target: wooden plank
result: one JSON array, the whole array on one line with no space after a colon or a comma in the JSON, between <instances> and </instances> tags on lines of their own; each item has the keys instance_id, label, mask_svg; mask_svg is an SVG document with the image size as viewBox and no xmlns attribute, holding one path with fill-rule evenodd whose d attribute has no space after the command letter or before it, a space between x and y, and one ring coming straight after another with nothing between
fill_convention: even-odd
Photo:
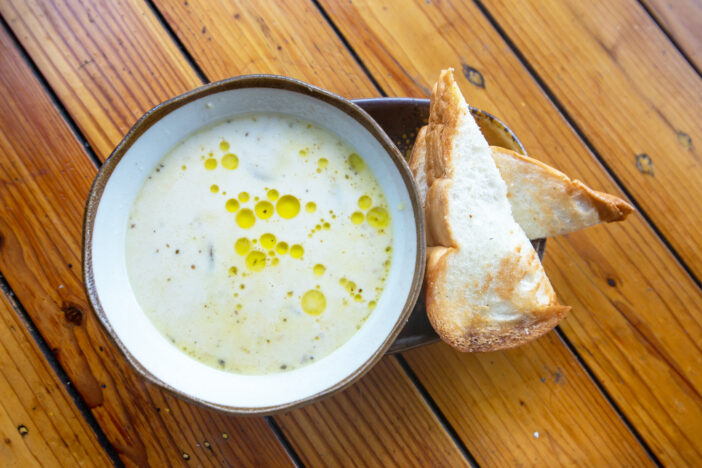
<instances>
[{"instance_id":1,"label":"wooden plank","mask_svg":"<svg viewBox=\"0 0 702 468\"><path fill-rule=\"evenodd\" d=\"M361 69L330 28L313 3L309 1L283 2L249 2L242 0L226 2L209 2L205 0L178 2L156 0L155 3L185 46L194 57L209 79L218 80L237 75L256 73L267 73L280 74L322 85L328 89L343 92L346 97L353 98L367 97L376 93L374 87L364 76Z\"/></svg>"},{"instance_id":2,"label":"wooden plank","mask_svg":"<svg viewBox=\"0 0 702 468\"><path fill-rule=\"evenodd\" d=\"M527 355L535 362L550 369L564 369L573 385L558 386L558 397L568 401L563 405L574 412L568 423L578 430L564 436L562 443L568 446L559 455L570 461L601 457L611 460L646 457L644 452L611 409L573 357L558 340L553 339L528 348ZM217 27L221 18L223 25L246 7L238 5L216 6L190 2L185 4L156 1L159 7L199 65L207 74L218 78L235 74L238 70L228 63L210 58L225 56L235 40L217 35L217 41L208 41L202 30L226 31L225 26ZM472 387L468 390L474 396L473 401L480 402L485 393L510 395L497 402L484 402L485 406L495 404L499 406L503 414L521 418L520 423L537 426L544 423L545 415L550 414L546 403L554 396L554 389L544 385L535 385L532 403L542 409L525 416L519 409L518 400L510 397L520 388L512 389L498 378L490 382L486 380L482 389ZM313 29L316 45L323 29L318 31L312 9L296 4L300 17L295 17L295 11L281 10L277 15L271 10L267 13L273 18L294 18L290 23L277 20L269 35L282 31L299 39L298 47L313 47L314 43L305 43L306 31ZM505 455L471 445L473 440L480 440L481 444L507 447L515 438L494 420L486 419L484 428L473 427L481 434L466 431L460 434L471 450L479 451L484 458L478 461L495 462ZM341 88L331 87L317 75L308 72L296 76L346 96L358 96L365 92L377 94L370 89L369 79L360 91L346 81ZM539 382L542 375L533 368L520 368L516 362L509 366L503 366L505 381L514 382L526 381ZM519 439L529 459L546 461L551 456L541 449L545 445L530 432ZM460 411L455 412L454 417L458 420L472 417L471 409L459 404ZM332 72L344 76L358 72L356 65L348 71L338 63ZM312 66L324 68L328 59L326 54L315 58ZM587 434L598 441L584 444L578 442L576 434ZM455 405L460 399L450 400L449 393L442 395L442 404ZM250 34L243 17L240 12L238 20L243 24L233 35L243 30ZM461 394L460 383L445 385L454 390L454 395ZM368 37L366 32L358 30L357 37L359 42ZM433 365L444 369L443 360L435 360ZM461 371L470 375L472 368L469 364ZM590 407L598 414L598 418L589 417ZM454 376L447 381L462 382ZM586 407L589 415L580 415ZM391 24L397 19L389 19L386 23ZM264 67L263 71L278 71ZM271 41L271 49L278 41ZM512 358L508 355L507 362L512 363ZM297 434L289 434L294 441Z\"/></svg>"},{"instance_id":3,"label":"wooden plank","mask_svg":"<svg viewBox=\"0 0 702 468\"><path fill-rule=\"evenodd\" d=\"M674 1L670 0L642 0L642 2L656 19L684 52L696 67L698 71L702 69L702 1L697 0Z\"/></svg>"},{"instance_id":4,"label":"wooden plank","mask_svg":"<svg viewBox=\"0 0 702 468\"><path fill-rule=\"evenodd\" d=\"M239 460L243 463L263 465L291 464L286 454L263 418L230 418L189 405L172 405L168 396L136 375L106 337L89 309L80 278L81 221L84 202L96 169L31 72L4 30L0 30L0 95L5 96L0 102L0 198L3 204L0 226L0 268L71 379L72 383L92 410L98 422L124 461L134 465L169 465L185 458L202 466L219 466L226 460ZM203 445L207 439L211 447Z\"/></svg>"},{"instance_id":5,"label":"wooden plank","mask_svg":"<svg viewBox=\"0 0 702 468\"><path fill-rule=\"evenodd\" d=\"M7 0L0 3L0 13L41 70L97 154L104 159L144 111L165 100L202 84L167 33L155 19L147 5L142 0L125 0L121 2L81 1Z\"/></svg>"},{"instance_id":6,"label":"wooden plank","mask_svg":"<svg viewBox=\"0 0 702 468\"><path fill-rule=\"evenodd\" d=\"M124 113L119 86L113 86L110 71L116 71L120 85L129 89L134 103L145 111L152 105L151 98L140 96L141 80L149 75L148 69L140 69L135 65L127 72L118 72L123 56L137 57L140 51L124 41L117 54L108 46L118 41L112 34L120 17L148 24L130 26L141 37L133 37L131 44L150 44L149 48L167 47L159 38L144 33L155 27L156 19L141 4L131 3L87 5L88 13L78 12L65 31L60 23L69 11L79 11L77 2L56 3L53 10L47 5L35 6L36 11L44 12L40 18L29 18L34 10L25 11L20 3L12 4L10 23L66 106L72 116L91 142L105 148L97 153L100 158L105 158L113 145L118 142L123 123L139 117L138 112ZM404 411L406 418L381 419L372 405L357 406L358 414L338 414L334 416L339 423L333 434L325 434L341 442L333 449L361 454L370 442L380 441L390 453L406 452L407 456L419 458L442 457L453 464L464 464L463 455L444 431L409 380L395 377L392 383L408 397L408 401L395 401L392 394L372 394L368 397L386 407ZM162 408L160 415L164 426L155 430L153 444L145 450L148 454L155 450L155 440L168 438L167 432L178 433L191 448L199 440L189 432L193 419L220 440L215 427L230 421L244 421L238 424L242 433L247 421L261 420L215 418L214 414L195 409L180 402L174 406L181 412L176 420L171 419L174 403L168 405L170 413L164 416L165 395L150 393L150 405ZM319 19L312 36L324 51L331 43L336 49L329 56L330 62L324 69L310 68L309 73L332 77L327 84L340 83L347 80L330 73L337 64L349 68L354 62L344 54L344 49L329 30L323 20ZM91 50L101 51L90 64L92 72L87 74L73 61L69 45L74 41ZM159 64L154 57L148 67L167 73L148 80L186 82L185 78L169 75L183 72L179 66L167 63ZM255 47L264 40L254 36L250 43L240 41L237 48L255 58L260 51ZM360 416L370 423L375 430L358 435L354 429L354 419ZM365 378L364 383L369 389L378 388L387 377L375 372ZM49 55L42 53L45 44L34 42L38 34L52 36L51 46L57 49ZM410 424L419 424L432 435L430 447L422 442L426 436L409 430ZM264 451L255 443L256 431L252 431L252 444L246 444L244 434L236 445L252 451ZM101 108L92 116L79 112L94 102ZM161 85L156 99L166 99L172 87ZM60 74L71 68L75 81L66 84ZM105 142L94 135L100 128L109 129ZM266 30L264 18L258 17L253 22L259 30ZM96 23L79 23L83 15L95 18ZM43 333L56 334L55 330L47 324ZM344 455L333 450L327 454L338 458ZM299 40L291 38L281 39L282 43ZM303 437L312 437L312 433L299 436L300 445ZM25 272L16 272L20 282ZM363 77L362 72L357 69L354 76ZM113 111L109 106L114 102L118 103ZM77 210L79 202L70 207ZM241 459L230 455L229 460ZM340 396L339 402L349 397ZM208 414L208 419L203 418L202 414ZM86 346L95 345L86 341ZM242 64L250 61L241 59Z\"/></svg>"},{"instance_id":7,"label":"wooden plank","mask_svg":"<svg viewBox=\"0 0 702 468\"><path fill-rule=\"evenodd\" d=\"M553 332L536 342L505 352L485 354L458 353L442 343L406 353L406 358L478 462L499 466L555 464L569 465L590 464L597 466L617 465L634 466L651 464L638 445L630 441L631 435L581 370ZM591 429L596 427L605 427L609 437L596 437ZM578 400L567 396L574 393L578 394Z\"/></svg>"},{"instance_id":8,"label":"wooden plank","mask_svg":"<svg viewBox=\"0 0 702 468\"><path fill-rule=\"evenodd\" d=\"M440 466L468 466L468 461L462 457L434 415L424 402L394 357L388 355L359 382L342 393L314 404L278 417L278 421L306 465L311 466Z\"/></svg>"},{"instance_id":9,"label":"wooden plank","mask_svg":"<svg viewBox=\"0 0 702 468\"><path fill-rule=\"evenodd\" d=\"M546 258L546 268L559 294L573 309L562 325L567 335L624 412L659 457L670 464L696 464L702 456L699 439L702 428L701 376L698 371L702 338L699 316L702 304L700 291L640 216L632 216L625 223L597 227L549 241ZM598 189L621 194L598 162L586 149L486 19L472 2L456 5L434 2L387 2L382 5L355 2L351 4L322 1L326 10L384 90L390 94L425 96L441 68L456 66L460 84L469 101L506 121L533 155ZM474 357L485 365L492 355ZM417 365L411 352L407 361ZM442 353L441 360L450 359L449 353ZM471 68L481 73L479 82ZM427 386L427 377L417 373Z\"/></svg>"},{"instance_id":10,"label":"wooden plank","mask_svg":"<svg viewBox=\"0 0 702 468\"><path fill-rule=\"evenodd\" d=\"M636 0L581 2L550 2L546 9L540 1L525 0L521 2L491 1L486 6L603 158L697 277L702 280L702 238L699 234L702 217L702 166L699 162L702 157L702 81Z\"/></svg>"},{"instance_id":11,"label":"wooden plank","mask_svg":"<svg viewBox=\"0 0 702 468\"><path fill-rule=\"evenodd\" d=\"M108 466L112 463L98 442L95 434L46 360L42 352L6 296L0 292L0 439L0 458L5 466Z\"/></svg>"}]
</instances>

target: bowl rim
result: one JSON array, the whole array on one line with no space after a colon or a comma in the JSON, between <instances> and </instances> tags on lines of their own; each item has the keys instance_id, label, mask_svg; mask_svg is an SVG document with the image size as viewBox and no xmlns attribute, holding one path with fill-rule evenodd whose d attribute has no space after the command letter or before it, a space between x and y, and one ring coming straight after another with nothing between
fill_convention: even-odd
<instances>
[{"instance_id":1,"label":"bowl rim","mask_svg":"<svg viewBox=\"0 0 702 468\"><path fill-rule=\"evenodd\" d=\"M253 74L234 77L206 84L165 101L146 112L130 129L99 169L93 181L86 202L83 219L82 254L82 271L84 288L91 308L109 339L135 371L149 382L173 395L202 407L236 415L267 415L288 411L319 400L351 385L368 372L386 353L403 328L414 308L422 287L426 261L425 220L419 199L418 188L407 163L386 133L363 109L350 100L313 85L286 76L263 74ZM342 380L310 396L286 403L262 407L239 407L209 402L186 393L164 382L155 376L136 359L122 342L113 329L102 305L95 283L92 258L93 235L97 212L106 186L115 169L132 145L150 128L163 117L191 102L217 93L244 88L274 88L298 93L333 106L350 116L364 127L381 145L399 172L410 199L415 220L416 242L416 253L414 273L407 298L393 327L383 342L365 362Z\"/></svg>"}]
</instances>

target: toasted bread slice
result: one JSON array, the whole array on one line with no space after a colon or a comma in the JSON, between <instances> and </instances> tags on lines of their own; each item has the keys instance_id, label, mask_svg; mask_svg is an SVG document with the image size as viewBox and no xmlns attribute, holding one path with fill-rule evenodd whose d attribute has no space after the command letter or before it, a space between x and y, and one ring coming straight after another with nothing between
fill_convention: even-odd
<instances>
[{"instance_id":1,"label":"toasted bread slice","mask_svg":"<svg viewBox=\"0 0 702 468\"><path fill-rule=\"evenodd\" d=\"M428 250L426 281L427 312L432 325L443 340L461 351L491 351L519 345L550 331L570 308L558 304L554 291L526 234L513 218L507 195L507 187L491 155L491 150L470 113L450 70L444 70L433 89L428 129L426 133L426 170L427 190L425 211L432 244Z\"/></svg>"},{"instance_id":2,"label":"toasted bread slice","mask_svg":"<svg viewBox=\"0 0 702 468\"><path fill-rule=\"evenodd\" d=\"M623 221L634 209L627 202L615 196L593 190L577 180L573 180L559 171L535 159L519 154L507 149L491 146L491 154L507 187L507 194L512 210L512 215L531 240L565 234L604 222ZM422 205L424 207L427 190L425 165L426 151L426 126L420 129L413 148L409 164L418 184Z\"/></svg>"}]
</instances>

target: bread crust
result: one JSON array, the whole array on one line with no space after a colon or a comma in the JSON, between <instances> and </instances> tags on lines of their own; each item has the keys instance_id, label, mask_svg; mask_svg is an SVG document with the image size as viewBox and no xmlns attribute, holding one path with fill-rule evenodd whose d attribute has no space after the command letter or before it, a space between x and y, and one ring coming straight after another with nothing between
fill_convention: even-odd
<instances>
[{"instance_id":1,"label":"bread crust","mask_svg":"<svg viewBox=\"0 0 702 468\"><path fill-rule=\"evenodd\" d=\"M570 178L565 174L538 160L501 147L491 146L493 158L508 187L508 197L512 205L513 215L531 239L562 235L600 223L623 221L635 210L627 201L616 196L591 189L579 180ZM426 140L427 125L419 130L410 158L409 165L419 186L422 208L426 208L427 196L427 179L425 170L427 149ZM520 197L525 198L524 203L539 213L539 218L526 225L520 220L526 215L521 212L515 200ZM438 245L431 237L432 227L427 225L428 246ZM586 216L578 211L584 207L593 209L594 216ZM538 193L538 180L546 186L547 194ZM432 215L425 210L426 220L431 221Z\"/></svg>"},{"instance_id":2,"label":"bread crust","mask_svg":"<svg viewBox=\"0 0 702 468\"><path fill-rule=\"evenodd\" d=\"M560 183L568 197L572 198L579 195L584 197L597 211L600 222L611 222L624 220L634 210L632 206L624 200L616 196L594 190L587 186L577 179L572 179L565 174L538 160L501 147L491 146L491 150L497 161L501 155L526 163L530 165L530 171L534 173L541 172L540 177L547 178ZM501 164L498 163L498 168L502 169Z\"/></svg>"},{"instance_id":3,"label":"bread crust","mask_svg":"<svg viewBox=\"0 0 702 468\"><path fill-rule=\"evenodd\" d=\"M533 339L551 330L567 312L569 307L558 304L555 294L533 249L522 232L519 239L524 239L513 252L503 254L494 260L499 265L493 265L482 274L461 276L463 264L471 255L470 250L462 257L461 247L449 222L450 198L457 155L454 150L460 122L467 112L467 107L452 75L452 70L444 70L433 88L429 124L426 133L426 149L425 166L428 188L426 202L427 225L435 245L427 250L426 303L429 319L441 339L460 351L492 351L517 346ZM506 303L510 319L494 319L490 309L498 302L504 310ZM491 177L500 176L496 169L491 170ZM512 229L519 229L515 222Z\"/></svg>"}]
</instances>

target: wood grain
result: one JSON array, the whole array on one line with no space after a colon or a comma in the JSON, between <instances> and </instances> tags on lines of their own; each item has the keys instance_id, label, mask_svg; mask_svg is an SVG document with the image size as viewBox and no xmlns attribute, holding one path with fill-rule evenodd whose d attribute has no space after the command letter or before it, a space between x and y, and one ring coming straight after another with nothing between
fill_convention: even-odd
<instances>
[{"instance_id":1,"label":"wood grain","mask_svg":"<svg viewBox=\"0 0 702 468\"><path fill-rule=\"evenodd\" d=\"M80 278L81 221L84 202L96 169L21 57L4 30L0 30L0 95L5 96L0 102L0 198L3 204L0 219L0 268L81 395L123 460L130 464L163 466L188 460L202 466L221 466L223 460L239 460L242 464L261 465L290 465L290 460L263 418L227 418L216 413L188 405L173 405L169 397L137 376L110 343L88 307ZM203 441L208 439L210 447L205 447Z\"/></svg>"},{"instance_id":2,"label":"wood grain","mask_svg":"<svg viewBox=\"0 0 702 468\"><path fill-rule=\"evenodd\" d=\"M521 369L516 362L511 366L503 366L505 376L491 381L483 381L484 388L470 387L469 392L477 404L483 404L489 414L489 405L500 405L501 413L522 419L517 423L537 426L544 423L545 415L549 414L548 403L555 395L570 403L563 403L575 415L571 421L579 432L598 439L596 443L581 444L573 432L564 436L566 448L561 455L565 459L572 461L601 457L611 460L646 457L645 453L621 423L572 356L558 340L550 340L536 345L526 351L530 359L544 367L552 369L567 369L568 379L577 384L559 387L557 392L540 381L542 375L531 368ZM210 58L227 56L227 50L237 41L218 35L216 42L208 40L201 32L213 30L224 31L224 26L216 27L220 22L225 24L240 11L237 4L221 6L205 5L198 2L189 2L187 7L183 3L157 2L157 4L201 68L209 75L218 78L234 74L238 71L232 64ZM459 434L468 446L473 439L499 447L508 447L516 438L504 426L494 419L486 418L482 428L474 426ZM531 403L542 409L525 416L515 398L506 398L497 402L482 402L484 394L513 394L509 390L511 383L524 381L537 382ZM316 57L314 62L301 69L308 75L296 74L295 76L319 85L346 96L359 96L370 87L369 79L361 90L354 89L352 83L343 83L343 88L334 83L328 84L321 76L304 71L324 67L328 59L325 55ZM304 40L307 30L314 29L313 38L321 37L309 10L299 5L295 5L308 20L302 27L301 19L294 18L293 25L277 20L276 27L269 32L271 36L281 31ZM543 442L529 434L522 433L518 439L528 459L545 461L550 458L542 449ZM504 455L485 449L479 462L498 462ZM443 410L457 402L450 391L440 395ZM598 419L578 414L585 408L594 408L595 412L603 411ZM462 392L460 384L445 383L446 387L452 389L454 395ZM475 361L469 361L460 371L471 375ZM472 418L470 408L457 412L459 418ZM284 10L273 18L288 18L295 13ZM334 73L345 75L349 73L337 63ZM433 365L443 369L445 358L434 360ZM369 37L367 31L358 31L358 41ZM247 31L245 17L239 14L242 29ZM316 445L324 445L324 439L316 438ZM276 68L263 68L267 72L277 72ZM289 434L289 438L295 442L297 434ZM461 381L452 376L448 381ZM502 385L503 377L510 385ZM508 354L507 362L513 359ZM272 46L279 41L271 41ZM388 24L398 20L389 20ZM273 60L266 63L277 63Z\"/></svg>"},{"instance_id":3,"label":"wood grain","mask_svg":"<svg viewBox=\"0 0 702 468\"><path fill-rule=\"evenodd\" d=\"M702 80L635 0L550 2L546 8L541 1L524 0L519 2L498 1L486 3L488 9L613 171L698 278L702 280L702 237L698 234L702 224L702 163L702 120Z\"/></svg>"},{"instance_id":4,"label":"wood grain","mask_svg":"<svg viewBox=\"0 0 702 468\"><path fill-rule=\"evenodd\" d=\"M154 2L210 80L217 80L242 74L261 73L281 74L321 85L328 89L343 92L345 97L354 98L366 97L377 93L371 83L365 78L361 69L311 1L281 2L250 2L243 0L224 2L210 2L206 0L197 0L185 2L172 2L164 0Z\"/></svg>"},{"instance_id":5,"label":"wood grain","mask_svg":"<svg viewBox=\"0 0 702 468\"><path fill-rule=\"evenodd\" d=\"M78 2L55 3L55 10L34 20L18 13L22 5L17 5L15 20L9 22L32 55L40 54L37 64L66 106L71 115L90 141L105 146L95 134L101 126L110 129L105 141L111 145L117 145L122 124L139 116L137 112L125 113L119 86L113 85L110 71L116 71L121 86L129 88L135 105L143 105L140 112L147 111L153 99L140 94L140 80L149 74L148 68L169 73L149 79L159 81L187 82L186 78L171 75L180 73L178 65L158 62L164 56L157 54L141 69L137 59L141 51L124 41L118 51L112 52L111 45L118 41L112 35L119 17L146 23L157 23L154 16L144 11L124 11L139 7L133 3L96 5L88 4L87 10L97 23L70 22L71 30L66 32L56 24L63 12L79 10ZM393 373L391 385L407 397L407 401L396 401L392 394L373 393L369 398L384 407L404 412L405 418L380 419L372 405L357 405L358 414L336 414L336 432L326 435L340 441L326 455L337 458L344 458L334 450L362 454L369 443L380 441L389 453L405 452L407 456L419 459L442 459L453 464L465 463L462 454L443 430L409 380ZM243 450L243 454L228 452L218 460L256 460L252 457L259 451L264 458L266 451L259 445L265 438L259 432L265 432L260 419L244 419L228 418L195 408L176 400L176 404L158 391L150 391L146 398L139 395L132 396L121 387L118 401L132 402L134 409L124 410L126 418L146 404L151 411L160 407L157 420L161 423L149 429L140 456L160 456L160 452L171 450L175 433L178 447L191 447L187 452L194 460L194 452L203 453L201 437L213 445L222 445L223 438L218 434L221 426L230 426L230 433L236 432L241 438L228 443ZM347 82L342 78L331 73L336 66L349 67L355 63L344 55L344 50L322 20L318 20L311 36L319 46L334 53L328 54L330 62L323 66L312 66L307 71L313 75L324 70L320 77L332 76L328 83L322 80L321 85ZM101 51L91 63L94 73L87 75L70 62L71 52L69 45L74 39L90 49ZM149 48L161 48L160 38L148 34L153 25L131 24L131 30L142 35L132 38L131 44L150 44ZM79 215L62 229L80 228L80 213L88 184L76 191L77 195L67 208ZM45 44L34 42L39 30L56 39L51 43L60 53L42 56L39 51ZM257 57L260 52L258 45L263 39L253 36L250 43L238 41L239 53ZM375 372L366 377L363 382L370 389L380 388L383 381L390 377ZM373 425L373 431L359 435L354 429L354 420L358 416ZM278 33L266 28L267 18L257 17L245 19L274 37ZM421 424L432 437L430 446L422 442L427 435L408 430L410 423ZM155 97L166 100L171 89L177 89L176 85L161 84ZM76 81L67 84L62 81L61 71L73 67ZM78 112L92 102L99 103L100 109L91 116ZM129 72L118 72L126 54L134 64ZM70 289L80 300L81 308L86 304L77 284ZM58 334L49 323L41 327L44 334ZM74 366L83 362L82 356L65 357ZM26 281L25 271L14 271L16 281ZM68 247L71 255L77 257L80 251L76 244ZM8 245L7 250L25 251L28 246ZM84 346L95 348L95 337L85 339ZM296 447L303 447L305 434L299 432ZM16 236L34 240L30 229ZM84 377L88 371L77 369L71 376ZM299 453L304 458L315 458L316 453ZM98 151L98 157L104 159L110 150ZM106 428L107 435L117 438L113 428ZM121 358L111 354L110 359L125 365ZM43 261L57 263L56 257L50 256ZM37 10L47 11L51 6L42 4ZM26 208L17 207L18 219ZM159 438L163 440L164 449L157 447ZM362 77L362 71L355 69L355 76ZM59 187L51 186L48 193L57 191ZM339 396L339 401L346 401L347 396ZM110 109L110 103L117 103L114 110ZM283 72L273 67L269 72ZM278 62L270 61L271 66L277 66ZM36 29L29 32L27 24ZM245 64L250 60L239 59ZM275 12L267 12L274 18ZM280 454L274 450L273 457ZM207 436L199 435L203 430ZM244 443L250 437L251 443Z\"/></svg>"},{"instance_id":6,"label":"wood grain","mask_svg":"<svg viewBox=\"0 0 702 468\"><path fill-rule=\"evenodd\" d=\"M677 1L673 0L641 0L650 12L684 52L696 67L698 71L702 69L702 1L696 0Z\"/></svg>"},{"instance_id":7,"label":"wood grain","mask_svg":"<svg viewBox=\"0 0 702 468\"><path fill-rule=\"evenodd\" d=\"M111 462L97 440L96 435L74 403L34 340L8 298L0 292L0 439L0 456L3 466L110 466Z\"/></svg>"},{"instance_id":8,"label":"wood grain","mask_svg":"<svg viewBox=\"0 0 702 468\"><path fill-rule=\"evenodd\" d=\"M123 0L119 2L85 1L3 0L0 4L0 12L58 95L96 153L104 160L128 130L145 111L165 100L198 86L202 83L169 36L154 17L148 6L142 0Z\"/></svg>"},{"instance_id":9,"label":"wood grain","mask_svg":"<svg viewBox=\"0 0 702 468\"><path fill-rule=\"evenodd\" d=\"M546 269L563 301L574 308L562 324L562 328L619 406L659 457L670 464L695 464L702 457L698 434L702 433L701 375L698 370L700 358L702 296L698 288L640 216L632 216L624 223L597 227L549 241L546 258ZM515 131L531 154L598 189L621 194L596 159L590 154L487 20L471 1L453 5L440 2L387 2L383 5L355 2L351 5L324 1L323 5L384 90L393 95L424 96L442 68L454 65L463 92L471 103L500 117ZM491 355L474 357L480 362L488 361ZM410 353L407 361L416 365ZM483 80L476 80L476 70ZM418 373L427 386L428 380Z\"/></svg>"},{"instance_id":10,"label":"wood grain","mask_svg":"<svg viewBox=\"0 0 702 468\"><path fill-rule=\"evenodd\" d=\"M516 349L497 353L481 354L459 353L442 343L406 353L406 358L478 462L498 466L556 464L560 465L627 466L651 465L651 461L636 443L630 443L631 436L596 388L592 385L553 332L539 340ZM608 437L596 437L592 430L599 426L607 427ZM568 398L569 393L578 393L579 399ZM499 432L500 437L495 437L494 432Z\"/></svg>"},{"instance_id":11,"label":"wood grain","mask_svg":"<svg viewBox=\"0 0 702 468\"><path fill-rule=\"evenodd\" d=\"M365 378L342 393L317 403L278 417L278 421L306 465L311 466L425 466L468 466L468 462L462 456L398 363L395 357L386 356Z\"/></svg>"}]
</instances>

